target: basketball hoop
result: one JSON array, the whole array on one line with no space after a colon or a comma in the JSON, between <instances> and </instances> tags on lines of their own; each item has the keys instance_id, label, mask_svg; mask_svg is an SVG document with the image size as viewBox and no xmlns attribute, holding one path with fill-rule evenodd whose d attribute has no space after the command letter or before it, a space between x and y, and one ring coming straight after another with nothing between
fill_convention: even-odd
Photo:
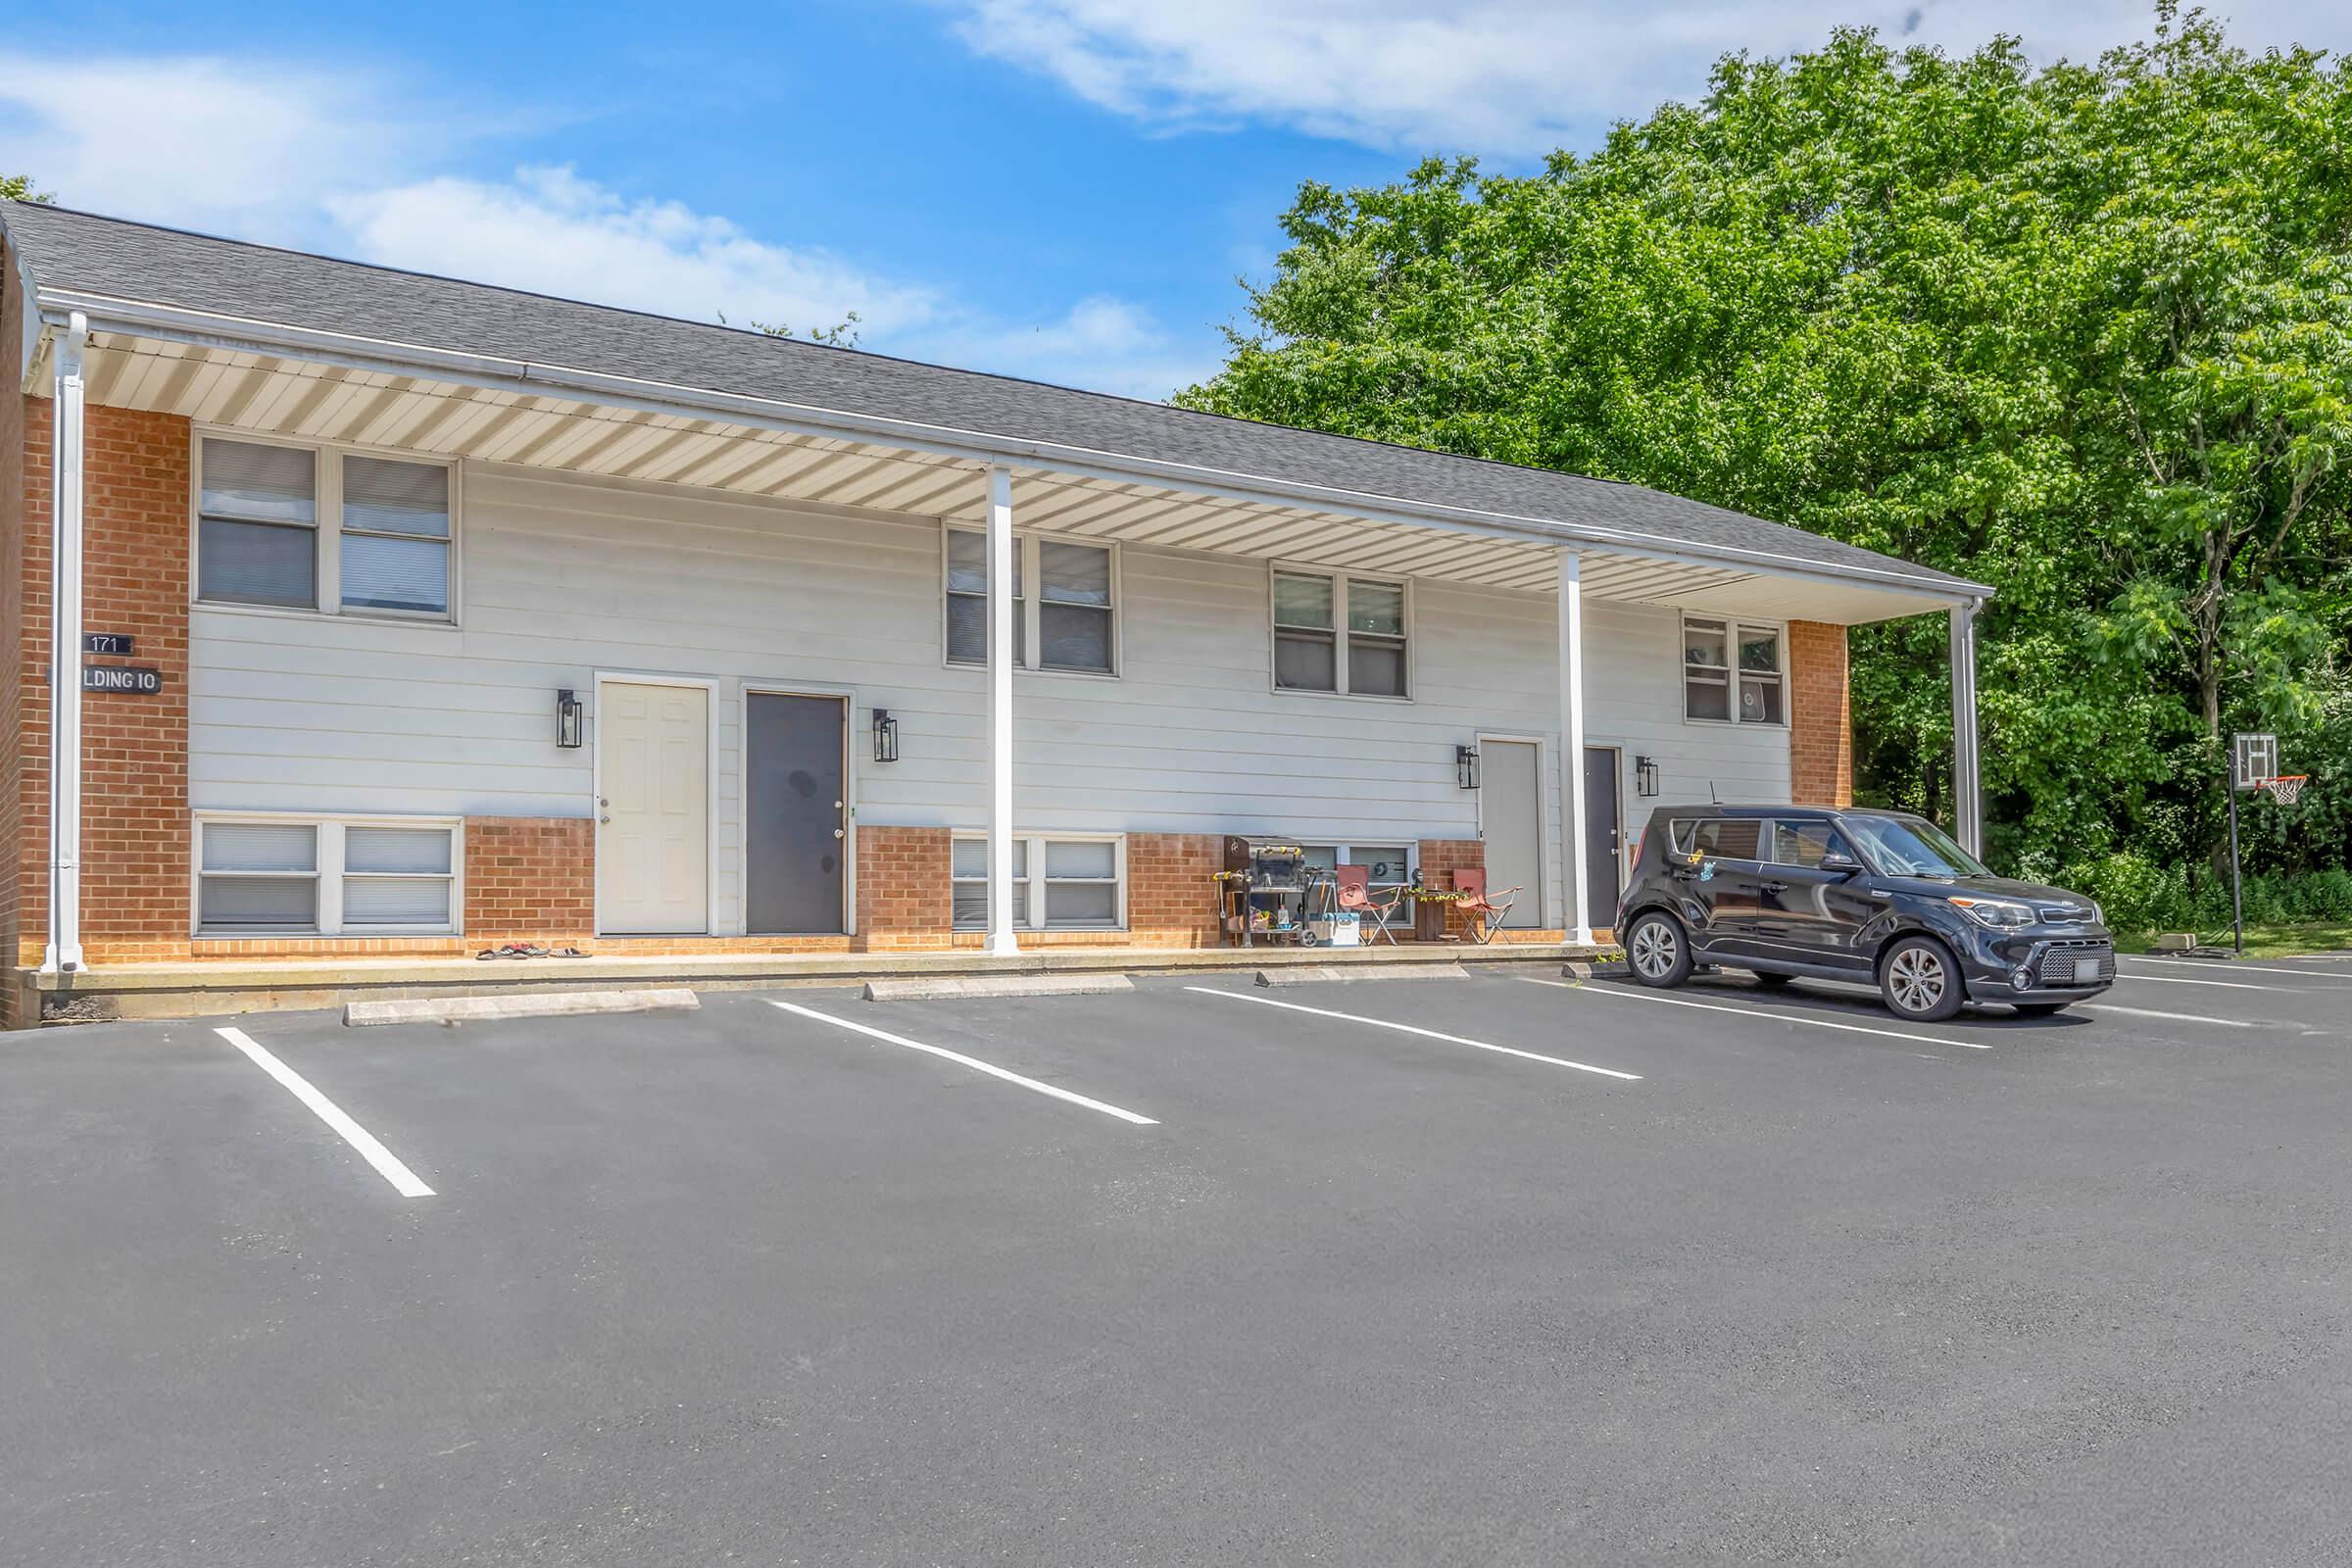
<instances>
[{"instance_id":1,"label":"basketball hoop","mask_svg":"<svg viewBox=\"0 0 2352 1568\"><path fill-rule=\"evenodd\" d=\"M2308 775L2278 775L2255 780L2255 787L2268 791L2276 803L2282 806L2291 806L2295 804L2303 786L2308 780Z\"/></svg>"}]
</instances>

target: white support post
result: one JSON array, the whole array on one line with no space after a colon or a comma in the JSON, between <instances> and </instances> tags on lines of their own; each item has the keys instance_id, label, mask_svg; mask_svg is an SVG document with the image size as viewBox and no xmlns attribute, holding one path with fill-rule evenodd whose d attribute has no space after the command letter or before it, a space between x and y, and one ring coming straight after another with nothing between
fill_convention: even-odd
<instances>
[{"instance_id":1,"label":"white support post","mask_svg":"<svg viewBox=\"0 0 2352 1568\"><path fill-rule=\"evenodd\" d=\"M1978 607L1973 601L1954 607L1949 612L1949 658L1953 729L1954 805L1955 837L1973 855L1982 855L1982 813L1975 623Z\"/></svg>"},{"instance_id":2,"label":"white support post","mask_svg":"<svg viewBox=\"0 0 2352 1568\"><path fill-rule=\"evenodd\" d=\"M1585 834L1586 808L1584 790L1584 710L1581 584L1581 557L1575 549L1561 549L1557 559L1557 622L1560 710L1560 751L1562 858L1567 937L1571 943L1591 943L1592 924L1588 902L1588 854Z\"/></svg>"},{"instance_id":3,"label":"white support post","mask_svg":"<svg viewBox=\"0 0 2352 1568\"><path fill-rule=\"evenodd\" d=\"M52 641L50 666L50 829L49 932L41 967L46 974L71 972L85 967L79 931L82 759L81 720L84 410L83 363L88 333L86 318L77 311L56 342L53 417L52 591Z\"/></svg>"},{"instance_id":4,"label":"white support post","mask_svg":"<svg viewBox=\"0 0 2352 1568\"><path fill-rule=\"evenodd\" d=\"M1012 868L1014 625L1018 607L1013 590L1016 564L1012 528L1011 475L1007 468L994 466L989 471L987 543L988 559L988 657L991 788L988 833L988 950L992 955L1015 956L1019 950L1014 924Z\"/></svg>"}]
</instances>

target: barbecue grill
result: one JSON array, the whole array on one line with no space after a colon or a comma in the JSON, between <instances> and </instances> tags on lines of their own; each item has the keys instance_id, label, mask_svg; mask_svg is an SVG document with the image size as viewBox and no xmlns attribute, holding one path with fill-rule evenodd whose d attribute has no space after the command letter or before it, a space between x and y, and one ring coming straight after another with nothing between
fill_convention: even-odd
<instances>
[{"instance_id":1,"label":"barbecue grill","mask_svg":"<svg viewBox=\"0 0 2352 1568\"><path fill-rule=\"evenodd\" d=\"M1306 865L1304 848L1286 842L1230 836L1224 840L1224 869L1216 874L1220 892L1221 928L1226 940L1249 948L1258 939L1313 946L1317 939L1310 921L1328 910L1332 898L1331 877Z\"/></svg>"}]
</instances>

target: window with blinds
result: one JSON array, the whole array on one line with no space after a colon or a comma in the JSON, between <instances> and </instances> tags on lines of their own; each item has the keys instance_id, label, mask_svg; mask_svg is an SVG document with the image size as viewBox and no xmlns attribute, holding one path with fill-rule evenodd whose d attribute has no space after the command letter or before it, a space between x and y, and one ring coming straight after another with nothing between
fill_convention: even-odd
<instances>
[{"instance_id":1,"label":"window with blinds","mask_svg":"<svg viewBox=\"0 0 2352 1568\"><path fill-rule=\"evenodd\" d=\"M310 609L317 607L318 526L316 455L309 450L207 437L201 444L201 484L199 494L198 597L220 602Z\"/></svg>"},{"instance_id":2,"label":"window with blinds","mask_svg":"<svg viewBox=\"0 0 2352 1568\"><path fill-rule=\"evenodd\" d=\"M318 929L318 828L313 824L206 822L200 825L199 922L205 929L310 931Z\"/></svg>"},{"instance_id":3,"label":"window with blinds","mask_svg":"<svg viewBox=\"0 0 2352 1568\"><path fill-rule=\"evenodd\" d=\"M342 462L340 566L341 602L346 608L442 615L449 610L449 468L348 454Z\"/></svg>"},{"instance_id":4,"label":"window with blinds","mask_svg":"<svg viewBox=\"0 0 2352 1568\"><path fill-rule=\"evenodd\" d=\"M1116 929L1124 923L1123 843L1115 837L1062 837L1026 834L1012 839L1013 923L1024 929ZM960 929L986 928L988 841L981 835L957 835L953 844L954 923Z\"/></svg>"},{"instance_id":5,"label":"window with blinds","mask_svg":"<svg viewBox=\"0 0 2352 1568\"><path fill-rule=\"evenodd\" d=\"M207 819L198 821L197 929L208 935L441 933L459 929L457 824L322 818L312 820Z\"/></svg>"},{"instance_id":6,"label":"window with blinds","mask_svg":"<svg viewBox=\"0 0 2352 1568\"><path fill-rule=\"evenodd\" d=\"M447 618L452 612L454 469L447 465L381 458L357 453L207 436L198 443L197 598L202 602L353 613Z\"/></svg>"},{"instance_id":7,"label":"window with blinds","mask_svg":"<svg viewBox=\"0 0 2352 1568\"><path fill-rule=\"evenodd\" d=\"M1275 687L1285 690L1396 698L1408 696L1408 643L1406 586L1402 582L1280 568L1273 572L1272 612Z\"/></svg>"},{"instance_id":8,"label":"window with blinds","mask_svg":"<svg viewBox=\"0 0 2352 1568\"><path fill-rule=\"evenodd\" d=\"M1116 673L1117 572L1113 548L1024 536L1013 539L1014 647L1017 667L1108 675ZM950 527L945 540L946 647L950 663L985 665L988 660L987 543L985 532Z\"/></svg>"}]
</instances>

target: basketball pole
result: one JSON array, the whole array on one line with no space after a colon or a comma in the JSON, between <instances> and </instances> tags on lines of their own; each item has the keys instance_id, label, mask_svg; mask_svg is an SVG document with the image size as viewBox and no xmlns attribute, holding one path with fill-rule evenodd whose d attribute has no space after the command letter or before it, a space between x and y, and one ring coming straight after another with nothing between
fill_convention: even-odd
<instances>
[{"instance_id":1,"label":"basketball pole","mask_svg":"<svg viewBox=\"0 0 2352 1568\"><path fill-rule=\"evenodd\" d=\"M2233 760L2227 783L2229 829L2230 857L2233 925L2233 953L2242 958L2243 945L2242 895L2239 851L2237 797L2239 791Z\"/></svg>"}]
</instances>

